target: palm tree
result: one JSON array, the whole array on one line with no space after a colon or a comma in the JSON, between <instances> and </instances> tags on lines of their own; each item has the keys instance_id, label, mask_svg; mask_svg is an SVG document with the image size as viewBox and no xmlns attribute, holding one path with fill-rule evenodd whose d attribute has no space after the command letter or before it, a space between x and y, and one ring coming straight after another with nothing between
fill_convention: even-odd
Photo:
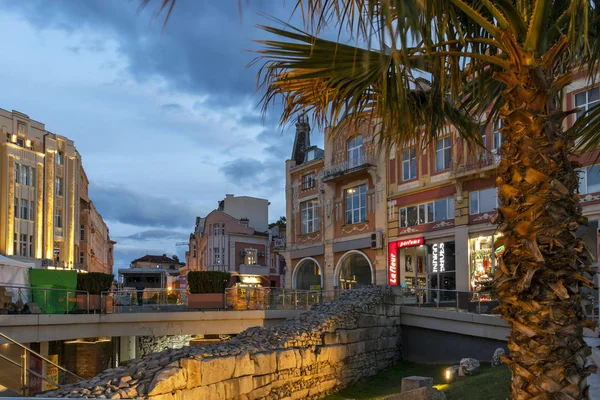
<instances>
[{"instance_id":1,"label":"palm tree","mask_svg":"<svg viewBox=\"0 0 600 400\"><path fill-rule=\"evenodd\" d=\"M426 145L451 125L459 138L475 149L481 142L477 125L491 123L500 117L504 136L497 179L499 210L496 222L505 248L494 283L499 299L501 316L510 323L509 354L504 360L512 372L510 399L587 399L585 360L590 351L583 340L582 327L589 325L583 305L585 288L593 288L588 278L592 257L575 232L580 224L586 224L579 201L576 151L592 149L600 142L600 107L581 116L573 128L563 129L564 118L577 110L563 110L561 93L579 71L595 79L600 51L600 4L590 0L298 0L295 12L301 12L305 24L301 30L280 21L280 27L261 26L279 38L265 41L257 62L263 64L258 79L264 90L264 106L283 100L282 124L291 121L297 114L311 112L318 125L334 125L343 120L351 127L366 122L377 125L382 146L403 145L415 140ZM338 41L321 38L333 29L339 31ZM339 40L346 33L354 44ZM172 0L162 0L163 7L174 4Z\"/></svg>"}]
</instances>

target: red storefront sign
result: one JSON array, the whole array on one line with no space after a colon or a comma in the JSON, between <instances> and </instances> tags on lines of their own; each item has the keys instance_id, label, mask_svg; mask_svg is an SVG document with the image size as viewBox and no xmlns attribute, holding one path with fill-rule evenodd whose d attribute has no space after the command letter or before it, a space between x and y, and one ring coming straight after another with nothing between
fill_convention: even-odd
<instances>
[{"instance_id":1,"label":"red storefront sign","mask_svg":"<svg viewBox=\"0 0 600 400\"><path fill-rule=\"evenodd\" d=\"M398 262L397 255L397 250L401 248L418 246L424 244L424 238L422 237L420 238L409 239L392 242L388 243L388 284L391 286L397 286L399 283Z\"/></svg>"}]
</instances>

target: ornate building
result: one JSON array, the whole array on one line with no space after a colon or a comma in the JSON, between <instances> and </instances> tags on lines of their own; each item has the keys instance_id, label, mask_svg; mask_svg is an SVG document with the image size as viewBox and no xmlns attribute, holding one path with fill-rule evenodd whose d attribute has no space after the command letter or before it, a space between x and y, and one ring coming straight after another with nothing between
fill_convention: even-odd
<instances>
[{"instance_id":1,"label":"ornate building","mask_svg":"<svg viewBox=\"0 0 600 400\"><path fill-rule=\"evenodd\" d=\"M356 132L343 125L335 127L343 133L332 135L326 131L325 150L310 145L310 129L307 117L301 117L296 124L296 135L291 160L286 161L287 243L285 254L286 260L286 286L301 289L316 289L351 288L363 285L386 283L386 256L382 235L386 225L386 190L387 168L386 157L376 151L373 131L365 127Z\"/></svg>"},{"instance_id":2,"label":"ornate building","mask_svg":"<svg viewBox=\"0 0 600 400\"><path fill-rule=\"evenodd\" d=\"M76 268L80 262L80 205L83 168L81 162L81 158L74 145L73 141L63 136L47 131L44 125L19 112L0 109L0 135L6 139L0 146L0 253L41 266L51 266L65 268Z\"/></svg>"}]
</instances>

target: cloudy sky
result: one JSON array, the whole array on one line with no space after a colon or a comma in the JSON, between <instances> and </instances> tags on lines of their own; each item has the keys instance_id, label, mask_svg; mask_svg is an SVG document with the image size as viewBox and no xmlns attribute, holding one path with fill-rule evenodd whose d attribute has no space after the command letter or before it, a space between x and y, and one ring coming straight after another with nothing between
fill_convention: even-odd
<instances>
[{"instance_id":1,"label":"cloudy sky","mask_svg":"<svg viewBox=\"0 0 600 400\"><path fill-rule=\"evenodd\" d=\"M252 40L267 37L254 24L270 22L259 12L264 11L283 19L289 17L291 2L250 0L239 13L237 0L179 0L166 28L162 30L163 18L153 18L157 0L140 13L137 0L0 0L0 35L4 38L2 50L0 108L18 110L45 124L47 129L72 139L81 154L90 183L90 195L109 226L112 236L118 243L115 250L115 269L128 267L130 261L147 253L183 255L187 247L175 247L175 242L186 241L194 226L195 217L207 215L227 193L268 198L271 202L269 213L272 222L285 213L284 184L284 161L290 156L293 137L293 129L281 131L278 126L279 110L273 109L261 120L256 80L257 67L245 68L255 56L247 50L258 48ZM315 134L312 142L322 143L322 135Z\"/></svg>"}]
</instances>

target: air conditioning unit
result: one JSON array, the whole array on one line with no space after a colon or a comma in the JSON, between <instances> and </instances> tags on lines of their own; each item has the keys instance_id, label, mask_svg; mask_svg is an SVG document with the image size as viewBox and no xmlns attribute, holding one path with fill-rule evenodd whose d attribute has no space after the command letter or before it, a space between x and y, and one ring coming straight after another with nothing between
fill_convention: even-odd
<instances>
[{"instance_id":1,"label":"air conditioning unit","mask_svg":"<svg viewBox=\"0 0 600 400\"><path fill-rule=\"evenodd\" d=\"M264 257L265 256L265 252L259 251L258 254L258 256Z\"/></svg>"},{"instance_id":2,"label":"air conditioning unit","mask_svg":"<svg viewBox=\"0 0 600 400\"><path fill-rule=\"evenodd\" d=\"M371 249L378 249L382 248L383 244L383 235L382 231L376 231L372 233L371 234Z\"/></svg>"}]
</instances>

